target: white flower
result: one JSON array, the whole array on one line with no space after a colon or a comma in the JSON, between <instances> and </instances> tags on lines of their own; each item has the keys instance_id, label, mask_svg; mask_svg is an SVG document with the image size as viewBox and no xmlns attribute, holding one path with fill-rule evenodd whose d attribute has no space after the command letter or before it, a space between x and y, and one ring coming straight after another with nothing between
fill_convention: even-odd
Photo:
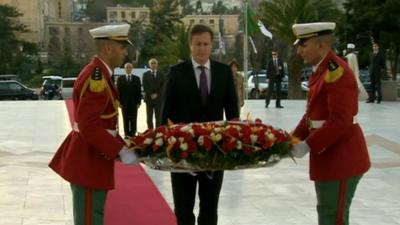
<instances>
[{"instance_id":1,"label":"white flower","mask_svg":"<svg viewBox=\"0 0 400 225\"><path fill-rule=\"evenodd\" d=\"M215 127L214 130L214 132L219 133L221 130L221 128L219 127Z\"/></svg>"},{"instance_id":2,"label":"white flower","mask_svg":"<svg viewBox=\"0 0 400 225\"><path fill-rule=\"evenodd\" d=\"M147 138L144 140L144 144L149 145L153 143L153 139L151 138Z\"/></svg>"},{"instance_id":3,"label":"white flower","mask_svg":"<svg viewBox=\"0 0 400 225\"><path fill-rule=\"evenodd\" d=\"M221 140L222 138L221 134L217 133L219 134L211 133L210 137L213 142L217 142Z\"/></svg>"},{"instance_id":4,"label":"white flower","mask_svg":"<svg viewBox=\"0 0 400 225\"><path fill-rule=\"evenodd\" d=\"M175 137L174 136L170 136L172 137L168 138L168 144L173 144L177 141Z\"/></svg>"},{"instance_id":5,"label":"white flower","mask_svg":"<svg viewBox=\"0 0 400 225\"><path fill-rule=\"evenodd\" d=\"M258 137L256 136L258 135L252 134L250 135L251 143L254 144L256 142Z\"/></svg>"},{"instance_id":6,"label":"white flower","mask_svg":"<svg viewBox=\"0 0 400 225\"><path fill-rule=\"evenodd\" d=\"M236 143L236 147L238 150L242 149L242 142L238 140Z\"/></svg>"},{"instance_id":7,"label":"white flower","mask_svg":"<svg viewBox=\"0 0 400 225\"><path fill-rule=\"evenodd\" d=\"M182 137L178 137L178 141L181 143L182 143L186 140Z\"/></svg>"},{"instance_id":8,"label":"white flower","mask_svg":"<svg viewBox=\"0 0 400 225\"><path fill-rule=\"evenodd\" d=\"M163 136L163 133L159 132L156 134L156 138L159 138Z\"/></svg>"},{"instance_id":9,"label":"white flower","mask_svg":"<svg viewBox=\"0 0 400 225\"><path fill-rule=\"evenodd\" d=\"M162 146L163 144L164 143L162 138L158 138L157 140L156 138L155 144L158 146Z\"/></svg>"},{"instance_id":10,"label":"white flower","mask_svg":"<svg viewBox=\"0 0 400 225\"><path fill-rule=\"evenodd\" d=\"M267 133L266 135L269 140L273 140L276 139L276 138L273 133Z\"/></svg>"},{"instance_id":11,"label":"white flower","mask_svg":"<svg viewBox=\"0 0 400 225\"><path fill-rule=\"evenodd\" d=\"M204 144L204 137L202 134L198 139L198 144L201 146L205 145Z\"/></svg>"},{"instance_id":12,"label":"white flower","mask_svg":"<svg viewBox=\"0 0 400 225\"><path fill-rule=\"evenodd\" d=\"M180 149L183 151L187 151L188 149L188 144L186 143L181 143L180 145Z\"/></svg>"}]
</instances>

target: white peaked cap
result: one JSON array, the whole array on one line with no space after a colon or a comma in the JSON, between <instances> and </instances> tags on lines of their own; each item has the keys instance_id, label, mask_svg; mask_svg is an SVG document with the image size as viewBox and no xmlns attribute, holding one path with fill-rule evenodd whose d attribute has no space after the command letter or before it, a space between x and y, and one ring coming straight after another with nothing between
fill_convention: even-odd
<instances>
[{"instance_id":1,"label":"white peaked cap","mask_svg":"<svg viewBox=\"0 0 400 225\"><path fill-rule=\"evenodd\" d=\"M347 45L347 49L355 49L355 45L352 43L348 43Z\"/></svg>"},{"instance_id":2,"label":"white peaked cap","mask_svg":"<svg viewBox=\"0 0 400 225\"><path fill-rule=\"evenodd\" d=\"M304 40L308 39L308 38L320 36L333 33L334 28L335 30L336 23L332 22L318 22L314 23L306 23L294 24L292 27L293 32L297 39L294 44L296 44L303 39Z\"/></svg>"},{"instance_id":3,"label":"white peaked cap","mask_svg":"<svg viewBox=\"0 0 400 225\"><path fill-rule=\"evenodd\" d=\"M128 35L130 27L130 25L128 24L119 24L117 25L107 25L99 27L89 30L89 31L91 35L94 39L107 39L117 41L126 42L130 44L131 45L133 45L131 41L128 39Z\"/></svg>"}]
</instances>

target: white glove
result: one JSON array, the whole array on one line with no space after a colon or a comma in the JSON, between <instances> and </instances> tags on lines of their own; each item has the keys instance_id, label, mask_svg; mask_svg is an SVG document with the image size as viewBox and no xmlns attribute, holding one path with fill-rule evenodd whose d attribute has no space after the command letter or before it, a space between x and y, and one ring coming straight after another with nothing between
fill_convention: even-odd
<instances>
[{"instance_id":1,"label":"white glove","mask_svg":"<svg viewBox=\"0 0 400 225\"><path fill-rule=\"evenodd\" d=\"M121 151L120 150L119 155L121 159L121 160L124 164L131 165L138 164L139 162L136 153L127 149L126 147L123 147Z\"/></svg>"},{"instance_id":2,"label":"white glove","mask_svg":"<svg viewBox=\"0 0 400 225\"><path fill-rule=\"evenodd\" d=\"M297 158L301 158L305 156L310 150L310 148L306 142L305 141L301 141L299 144L295 144L292 149L291 154L293 157Z\"/></svg>"}]
</instances>

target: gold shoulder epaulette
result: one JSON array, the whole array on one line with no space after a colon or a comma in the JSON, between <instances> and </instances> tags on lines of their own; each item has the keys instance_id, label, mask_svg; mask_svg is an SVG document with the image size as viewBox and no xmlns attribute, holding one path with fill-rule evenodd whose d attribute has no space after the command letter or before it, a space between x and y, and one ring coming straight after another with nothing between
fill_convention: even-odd
<instances>
[{"instance_id":1,"label":"gold shoulder epaulette","mask_svg":"<svg viewBox=\"0 0 400 225\"><path fill-rule=\"evenodd\" d=\"M91 76L90 78L89 85L90 91L95 92L103 92L105 88L106 84L101 72L101 71L99 67L96 67L93 71Z\"/></svg>"},{"instance_id":2,"label":"gold shoulder epaulette","mask_svg":"<svg viewBox=\"0 0 400 225\"><path fill-rule=\"evenodd\" d=\"M325 77L325 82L329 83L333 83L337 81L343 75L344 71L342 67L336 62L334 60L330 60L328 63L328 72L326 76Z\"/></svg>"}]
</instances>

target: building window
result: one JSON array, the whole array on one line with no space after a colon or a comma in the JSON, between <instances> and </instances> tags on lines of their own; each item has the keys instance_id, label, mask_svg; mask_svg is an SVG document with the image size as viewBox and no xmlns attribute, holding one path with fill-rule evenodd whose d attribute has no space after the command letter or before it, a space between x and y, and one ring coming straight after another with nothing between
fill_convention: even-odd
<instances>
[{"instance_id":1,"label":"building window","mask_svg":"<svg viewBox=\"0 0 400 225\"><path fill-rule=\"evenodd\" d=\"M109 18L111 19L115 19L117 16L117 12L115 11L110 11L109 14Z\"/></svg>"},{"instance_id":2,"label":"building window","mask_svg":"<svg viewBox=\"0 0 400 225\"><path fill-rule=\"evenodd\" d=\"M195 23L195 20L194 19L190 19L189 24L191 25Z\"/></svg>"},{"instance_id":3,"label":"building window","mask_svg":"<svg viewBox=\"0 0 400 225\"><path fill-rule=\"evenodd\" d=\"M131 12L131 18L134 19L136 18L136 12Z\"/></svg>"},{"instance_id":4,"label":"building window","mask_svg":"<svg viewBox=\"0 0 400 225\"><path fill-rule=\"evenodd\" d=\"M143 19L147 18L148 13L146 12L140 12L139 15L140 18Z\"/></svg>"},{"instance_id":5,"label":"building window","mask_svg":"<svg viewBox=\"0 0 400 225\"><path fill-rule=\"evenodd\" d=\"M214 19L210 19L209 22L211 25L214 25Z\"/></svg>"},{"instance_id":6,"label":"building window","mask_svg":"<svg viewBox=\"0 0 400 225\"><path fill-rule=\"evenodd\" d=\"M123 10L121 13L121 18L124 19L126 18L126 14Z\"/></svg>"},{"instance_id":7,"label":"building window","mask_svg":"<svg viewBox=\"0 0 400 225\"><path fill-rule=\"evenodd\" d=\"M200 19L199 23L202 24L204 23L204 19Z\"/></svg>"}]
</instances>

